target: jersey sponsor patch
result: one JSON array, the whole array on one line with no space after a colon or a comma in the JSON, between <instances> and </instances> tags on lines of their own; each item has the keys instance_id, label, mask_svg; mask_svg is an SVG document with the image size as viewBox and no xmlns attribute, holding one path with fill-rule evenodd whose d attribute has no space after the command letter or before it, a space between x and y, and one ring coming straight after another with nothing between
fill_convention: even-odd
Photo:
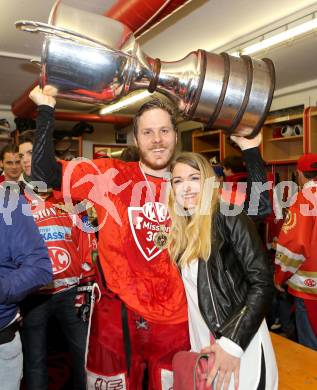
<instances>
[{"instance_id":1,"label":"jersey sponsor patch","mask_svg":"<svg viewBox=\"0 0 317 390\"><path fill-rule=\"evenodd\" d=\"M54 217L57 215L57 211L55 207L42 208L38 210L37 207L32 207L32 211L33 217L36 222L41 220L46 219L50 217Z\"/></svg>"},{"instance_id":2,"label":"jersey sponsor patch","mask_svg":"<svg viewBox=\"0 0 317 390\"><path fill-rule=\"evenodd\" d=\"M59 225L53 225L49 226L43 226L39 227L39 230L42 237L45 242L60 241L71 241L71 228Z\"/></svg>"},{"instance_id":3,"label":"jersey sponsor patch","mask_svg":"<svg viewBox=\"0 0 317 390\"><path fill-rule=\"evenodd\" d=\"M58 274L64 271L70 266L71 262L71 257L69 253L66 249L59 247L48 247L49 256L51 260L53 272L54 275Z\"/></svg>"},{"instance_id":4,"label":"jersey sponsor patch","mask_svg":"<svg viewBox=\"0 0 317 390\"><path fill-rule=\"evenodd\" d=\"M131 230L136 244L141 253L146 260L150 261L156 257L162 250L156 247L154 241L155 237L160 231L160 226L164 226L164 231L169 234L170 227L165 225L169 218L166 207L163 203L155 202L147 202L141 207L128 207L128 213L129 221ZM156 207L156 210L153 208Z\"/></svg>"}]
</instances>

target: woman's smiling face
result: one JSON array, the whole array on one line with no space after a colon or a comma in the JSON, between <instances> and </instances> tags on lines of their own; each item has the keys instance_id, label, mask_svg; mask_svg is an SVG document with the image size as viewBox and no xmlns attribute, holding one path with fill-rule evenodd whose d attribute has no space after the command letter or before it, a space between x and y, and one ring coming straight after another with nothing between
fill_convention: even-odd
<instances>
[{"instance_id":1,"label":"woman's smiling face","mask_svg":"<svg viewBox=\"0 0 317 390\"><path fill-rule=\"evenodd\" d=\"M172 172L172 188L177 203L185 209L191 210L195 208L198 204L201 187L201 176L199 171L186 164L178 162L180 163L176 163Z\"/></svg>"}]
</instances>

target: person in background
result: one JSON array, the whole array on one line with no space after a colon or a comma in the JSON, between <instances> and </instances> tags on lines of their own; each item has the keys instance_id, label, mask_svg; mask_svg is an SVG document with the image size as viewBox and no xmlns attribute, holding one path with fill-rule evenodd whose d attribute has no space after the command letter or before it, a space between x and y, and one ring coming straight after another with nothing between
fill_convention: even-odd
<instances>
[{"instance_id":1,"label":"person in background","mask_svg":"<svg viewBox=\"0 0 317 390\"><path fill-rule=\"evenodd\" d=\"M225 157L221 164L223 168L223 173L226 179L226 181L233 182L235 183L241 181L246 181L247 177L247 175L245 163L242 157L243 156L234 155L230 155L226 157Z\"/></svg>"},{"instance_id":2,"label":"person in background","mask_svg":"<svg viewBox=\"0 0 317 390\"><path fill-rule=\"evenodd\" d=\"M212 164L212 167L216 175L219 182L222 183L223 183L224 179L224 176L223 167L220 165L219 164L215 165Z\"/></svg>"},{"instance_id":3,"label":"person in background","mask_svg":"<svg viewBox=\"0 0 317 390\"><path fill-rule=\"evenodd\" d=\"M284 284L286 283L288 287L288 292L295 297L295 317L298 342L317 351L317 244L317 154L304 154L299 159L297 163L297 171L298 183L301 188L295 201L289 208L277 241L275 261L276 265L275 278L275 282L276 288L283 293L285 290Z\"/></svg>"},{"instance_id":4,"label":"person in background","mask_svg":"<svg viewBox=\"0 0 317 390\"><path fill-rule=\"evenodd\" d=\"M234 203L234 197L239 195L244 196L244 209L246 210L248 206L247 200L249 196L250 188L247 187L247 182L248 176L245 165L244 160L242 156L234 155L230 155L226 157L221 163L223 174L223 188L227 191L231 192L235 195L230 198L229 203Z\"/></svg>"},{"instance_id":5,"label":"person in background","mask_svg":"<svg viewBox=\"0 0 317 390\"><path fill-rule=\"evenodd\" d=\"M215 173L206 159L199 154L187 152L179 154L171 164L171 179L172 189L169 201L169 213L172 221L169 248L170 258L180 269L186 292L188 307L191 350L195 352L214 353L215 357L214 366L208 375L207 386L215 380L213 389L274 390L278 386L276 361L267 326L264 318L271 305L274 291L273 277L267 257L254 225L244 212L234 216L225 215L221 209L217 187L207 187L215 177ZM216 339L216 343L210 343L211 335Z\"/></svg>"},{"instance_id":6,"label":"person in background","mask_svg":"<svg viewBox=\"0 0 317 390\"><path fill-rule=\"evenodd\" d=\"M3 170L3 181L17 182L22 172L21 161L19 154L19 150L17 146L13 144L8 144L1 150L0 155L0 166Z\"/></svg>"},{"instance_id":7,"label":"person in background","mask_svg":"<svg viewBox=\"0 0 317 390\"><path fill-rule=\"evenodd\" d=\"M6 197L16 198L17 204L11 215L12 221L6 221L4 212L0 213L0 268L0 388L7 390L19 390L22 376L23 357L20 336L18 331L20 317L18 305L26 296L52 280L52 268L46 247L31 215L27 216L29 209L24 199L13 190L7 190L1 186L0 191L0 199L3 206L6 202Z\"/></svg>"},{"instance_id":8,"label":"person in background","mask_svg":"<svg viewBox=\"0 0 317 390\"><path fill-rule=\"evenodd\" d=\"M21 134L19 138L19 156L21 160L22 168L22 173L20 179L21 181L25 182L29 182L31 179L31 168L32 154L33 146L34 130L27 130Z\"/></svg>"},{"instance_id":9,"label":"person in background","mask_svg":"<svg viewBox=\"0 0 317 390\"><path fill-rule=\"evenodd\" d=\"M266 217L272 213L271 195L268 190L264 191L266 196L259 196L263 190L261 188L262 184L267 182L268 180L263 161L258 148L262 140L262 136L260 132L253 140L254 147L251 152L258 157L251 162L248 157L247 159L242 147L242 152L241 156L235 155L228 155L221 163L223 170L223 175L224 179L222 185L223 190L232 194L228 200L229 203L237 203L241 204L243 209L257 224L259 233L263 228L261 225ZM231 143L233 143L241 148L240 144L243 137L231 136ZM263 240L264 233L260 234Z\"/></svg>"},{"instance_id":10,"label":"person in background","mask_svg":"<svg viewBox=\"0 0 317 390\"><path fill-rule=\"evenodd\" d=\"M25 379L28 390L47 389L49 385L48 380L47 351L48 326L52 319L57 320L67 342L73 369L73 382L72 389L81 390L86 389L85 366L85 356L89 309L85 299L89 292L83 285L91 284L94 280L95 271L92 262L92 253L97 247L95 236L89 227L85 213L77 215L72 207L65 203L59 192L39 187L34 187L31 181L30 158L33 148L33 140L29 133L26 137L21 137L19 148L24 168L28 169L23 174L24 194L31 207L31 211L36 224L47 246L53 269L53 281L25 299L21 306L24 318L22 330L22 339L25 356ZM53 335L59 337L56 331Z\"/></svg>"}]
</instances>

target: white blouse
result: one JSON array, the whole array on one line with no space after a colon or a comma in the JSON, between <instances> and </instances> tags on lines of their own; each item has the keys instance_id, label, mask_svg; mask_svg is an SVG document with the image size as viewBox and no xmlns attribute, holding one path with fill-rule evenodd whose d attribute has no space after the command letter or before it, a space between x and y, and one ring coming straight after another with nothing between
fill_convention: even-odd
<instances>
[{"instance_id":1,"label":"white blouse","mask_svg":"<svg viewBox=\"0 0 317 390\"><path fill-rule=\"evenodd\" d=\"M240 379L239 390L256 390L257 388L261 373L261 347L262 345L265 358L266 370L266 390L276 390L278 387L278 378L276 361L271 341L265 320L264 320L247 348L244 352L239 345L224 337L216 341L227 352L237 357L241 357L240 368ZM191 347L191 351L200 352L201 349L210 345L210 332L200 312L198 304L197 282L198 270L198 261L194 260L187 266L182 269L182 277L186 293L188 305L189 329ZM234 381L232 375L229 390L234 390Z\"/></svg>"}]
</instances>

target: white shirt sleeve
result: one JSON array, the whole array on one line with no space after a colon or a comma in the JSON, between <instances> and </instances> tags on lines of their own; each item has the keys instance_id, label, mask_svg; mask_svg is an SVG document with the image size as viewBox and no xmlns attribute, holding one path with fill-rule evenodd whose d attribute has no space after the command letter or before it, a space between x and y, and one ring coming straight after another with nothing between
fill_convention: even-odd
<instances>
[{"instance_id":1,"label":"white shirt sleeve","mask_svg":"<svg viewBox=\"0 0 317 390\"><path fill-rule=\"evenodd\" d=\"M239 358L243 355L244 352L242 348L237 344L228 338L222 336L221 338L216 340L217 344L220 345L223 350L233 356Z\"/></svg>"}]
</instances>

